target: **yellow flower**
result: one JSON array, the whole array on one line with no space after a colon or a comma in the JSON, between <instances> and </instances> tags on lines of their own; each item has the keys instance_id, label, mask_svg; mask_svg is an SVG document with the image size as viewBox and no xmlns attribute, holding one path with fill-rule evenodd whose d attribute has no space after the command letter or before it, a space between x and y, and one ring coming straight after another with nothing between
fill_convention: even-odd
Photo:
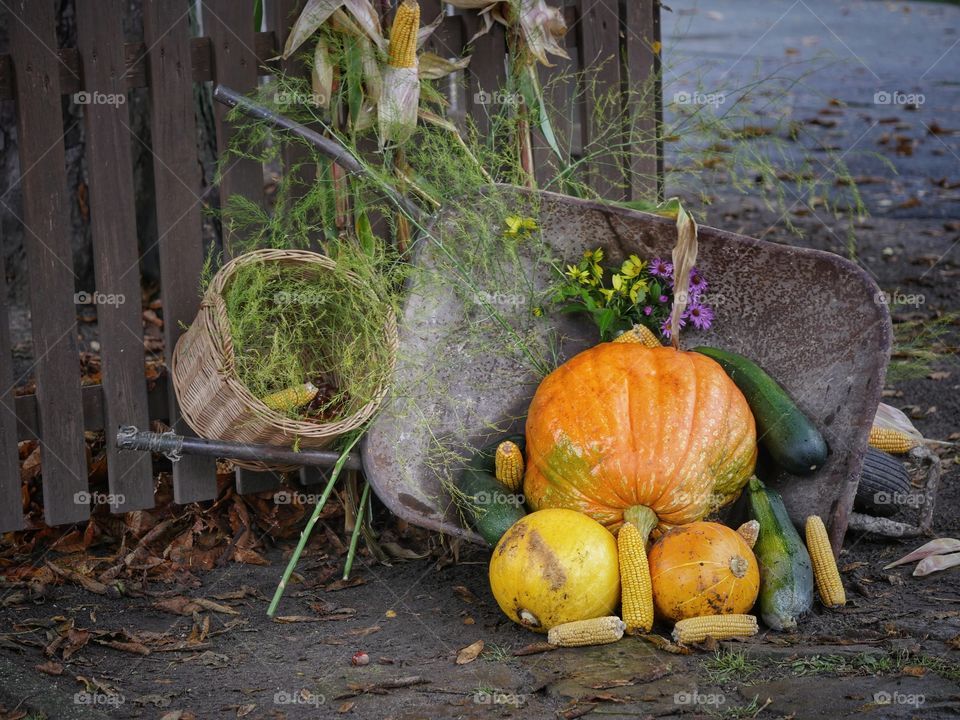
<instances>
[{"instance_id":1,"label":"yellow flower","mask_svg":"<svg viewBox=\"0 0 960 720\"><path fill-rule=\"evenodd\" d=\"M523 238L529 237L530 233L538 228L536 220L532 218L513 215L514 216L508 216L505 220L508 229L504 233L505 236Z\"/></svg>"},{"instance_id":2,"label":"yellow flower","mask_svg":"<svg viewBox=\"0 0 960 720\"><path fill-rule=\"evenodd\" d=\"M646 266L646 262L641 260L635 255L630 255L628 259L623 262L621 272L626 278L633 278L640 274Z\"/></svg>"},{"instance_id":3,"label":"yellow flower","mask_svg":"<svg viewBox=\"0 0 960 720\"><path fill-rule=\"evenodd\" d=\"M630 297L632 302L635 303L638 301L638 296L641 291L646 292L648 289L647 281L643 279L637 279L632 285L630 289Z\"/></svg>"},{"instance_id":4,"label":"yellow flower","mask_svg":"<svg viewBox=\"0 0 960 720\"><path fill-rule=\"evenodd\" d=\"M605 288L598 288L599 291L604 298L606 304L611 303L614 294L614 290Z\"/></svg>"},{"instance_id":5,"label":"yellow flower","mask_svg":"<svg viewBox=\"0 0 960 720\"><path fill-rule=\"evenodd\" d=\"M532 312L535 317L542 317L544 313L543 309L541 306L537 306L533 308Z\"/></svg>"},{"instance_id":6,"label":"yellow flower","mask_svg":"<svg viewBox=\"0 0 960 720\"><path fill-rule=\"evenodd\" d=\"M585 270L579 267L572 265L568 265L566 274L569 278L582 284L589 284L591 279L589 273Z\"/></svg>"},{"instance_id":7,"label":"yellow flower","mask_svg":"<svg viewBox=\"0 0 960 720\"><path fill-rule=\"evenodd\" d=\"M612 277L612 285L614 290L618 292L623 292L625 287L624 284L624 279L622 275L618 274L614 274Z\"/></svg>"}]
</instances>

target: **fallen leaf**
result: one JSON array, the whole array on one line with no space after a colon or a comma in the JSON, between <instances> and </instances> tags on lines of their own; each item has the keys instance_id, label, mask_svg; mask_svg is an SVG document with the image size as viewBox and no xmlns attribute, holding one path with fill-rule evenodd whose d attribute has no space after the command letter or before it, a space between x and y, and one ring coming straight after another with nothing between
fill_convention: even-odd
<instances>
[{"instance_id":1,"label":"fallen leaf","mask_svg":"<svg viewBox=\"0 0 960 720\"><path fill-rule=\"evenodd\" d=\"M341 704L338 708L337 712L342 714L350 712L354 707L356 703L352 701L348 701Z\"/></svg>"},{"instance_id":2,"label":"fallen leaf","mask_svg":"<svg viewBox=\"0 0 960 720\"><path fill-rule=\"evenodd\" d=\"M466 603L473 603L477 601L477 597L470 589L463 585L455 585L452 589L455 594Z\"/></svg>"},{"instance_id":3,"label":"fallen leaf","mask_svg":"<svg viewBox=\"0 0 960 720\"><path fill-rule=\"evenodd\" d=\"M553 651L559 647L546 642L536 642L524 646L514 651L512 655L519 657Z\"/></svg>"},{"instance_id":4,"label":"fallen leaf","mask_svg":"<svg viewBox=\"0 0 960 720\"><path fill-rule=\"evenodd\" d=\"M455 663L458 665L463 665L474 661L482 651L485 644L483 640L479 640L459 650L456 657Z\"/></svg>"},{"instance_id":5,"label":"fallen leaf","mask_svg":"<svg viewBox=\"0 0 960 720\"><path fill-rule=\"evenodd\" d=\"M35 666L35 669L46 674L56 676L62 675L64 670L63 666L59 663L54 661L47 661L49 662L42 663Z\"/></svg>"},{"instance_id":6,"label":"fallen leaf","mask_svg":"<svg viewBox=\"0 0 960 720\"><path fill-rule=\"evenodd\" d=\"M284 624L294 623L317 622L323 621L324 618L317 616L293 615L287 616L278 616L273 618L273 622Z\"/></svg>"}]
</instances>

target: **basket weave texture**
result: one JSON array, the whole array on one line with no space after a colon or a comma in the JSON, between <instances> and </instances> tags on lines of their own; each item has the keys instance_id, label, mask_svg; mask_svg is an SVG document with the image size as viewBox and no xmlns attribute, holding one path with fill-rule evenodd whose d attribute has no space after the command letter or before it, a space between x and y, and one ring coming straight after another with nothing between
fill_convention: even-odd
<instances>
[{"instance_id":1,"label":"basket weave texture","mask_svg":"<svg viewBox=\"0 0 960 720\"><path fill-rule=\"evenodd\" d=\"M183 418L200 437L250 443L289 446L299 439L299 448L323 449L340 436L363 425L378 409L387 391L386 379L391 376L398 343L397 321L391 312L388 316L384 328L384 340L390 351L390 367L383 369L384 381L370 401L355 412L333 422L295 420L271 409L251 393L240 380L235 369L234 350L224 296L225 289L238 269L246 265L265 262L296 266L322 274L335 269L336 263L327 256L309 251L266 249L239 255L221 268L212 280L201 301L200 309L193 323L178 341L171 360L171 372L176 396ZM289 471L297 468L290 465L271 465L263 462L235 461L236 465L253 470ZM347 279L361 287L359 278L347 274Z\"/></svg>"}]
</instances>

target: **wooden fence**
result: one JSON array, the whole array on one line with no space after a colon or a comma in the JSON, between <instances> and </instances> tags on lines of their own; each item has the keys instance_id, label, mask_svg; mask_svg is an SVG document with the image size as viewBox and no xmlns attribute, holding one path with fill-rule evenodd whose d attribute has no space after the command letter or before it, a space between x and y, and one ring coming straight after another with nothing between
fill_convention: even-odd
<instances>
[{"instance_id":1,"label":"wooden fence","mask_svg":"<svg viewBox=\"0 0 960 720\"><path fill-rule=\"evenodd\" d=\"M254 90L259 76L267 75L303 0L264 0L266 32L255 32L253 0L143 0L143 41L124 42L122 0L75 0L77 48L58 48L54 0L10 0L9 9L10 54L0 57L0 101L15 102L23 203L19 211L24 233L36 393L16 396L12 358L5 268L0 267L0 492L0 532L24 527L18 440L40 441L45 521L51 525L84 521L90 512L84 430L105 430L111 511L122 512L154 506L154 480L149 453L118 452L113 435L120 424L148 428L151 419L163 419L179 432L189 432L178 416L171 383L162 376L149 392L145 378L140 278L131 147L132 133L127 103L109 101L139 87L149 88L153 166L165 350L168 358L185 324L191 322L197 310L203 261L201 168L198 159L194 83L219 82L243 92ZM564 69L595 68L598 90L636 88L656 76L659 10L657 1L581 1L565 4L571 60ZM89 208L96 287L133 301L97 304L102 373L101 385L81 386L68 203L77 201L66 185L62 97L83 92ZM479 91L492 92L504 86L506 42L501 27L477 40L458 106L484 129L485 111L473 103ZM181 503L213 499L216 493L215 467L209 458L184 457L173 469L175 501ZM659 115L658 101L636 111L649 132L623 177L659 178L659 150L652 139ZM264 201L263 168L256 162L241 159L223 174L221 198L236 193L260 203ZM431 49L444 56L458 56L478 25L475 14L458 12L445 20L430 42ZM587 102L578 102L560 132L574 137L572 151L587 146L596 128ZM275 486L274 475L243 472L236 477L241 493ZM216 147L223 153L232 132L222 107L215 108ZM622 194L622 184L598 172L592 182L607 196ZM427 22L448 9L437 0L420 2ZM650 195L657 187L626 183L628 195ZM193 35L189 12L202 16L203 37ZM382 2L386 16L392 3Z\"/></svg>"}]
</instances>

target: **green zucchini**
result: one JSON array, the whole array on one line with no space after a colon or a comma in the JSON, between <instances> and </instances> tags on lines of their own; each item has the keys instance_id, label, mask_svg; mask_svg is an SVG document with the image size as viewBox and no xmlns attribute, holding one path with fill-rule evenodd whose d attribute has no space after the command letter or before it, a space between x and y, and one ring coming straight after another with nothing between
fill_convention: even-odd
<instances>
[{"instance_id":1,"label":"green zucchini","mask_svg":"<svg viewBox=\"0 0 960 720\"><path fill-rule=\"evenodd\" d=\"M505 532L516 522L526 515L523 496L512 492L497 480L494 474L494 459L497 446L504 440L513 440L524 451L524 437L521 435L504 437L477 452L466 464L460 475L458 485L461 494L457 499L460 506L468 515L478 533L492 546L496 545Z\"/></svg>"},{"instance_id":2,"label":"green zucchini","mask_svg":"<svg viewBox=\"0 0 960 720\"><path fill-rule=\"evenodd\" d=\"M720 364L745 396L756 421L759 440L779 467L794 475L810 475L826 463L828 448L821 434L813 423L795 404L781 386L754 362L739 354L710 347L698 347L693 350L713 359Z\"/></svg>"},{"instance_id":3,"label":"green zucchini","mask_svg":"<svg viewBox=\"0 0 960 720\"><path fill-rule=\"evenodd\" d=\"M778 493L768 488L758 479L754 477L748 483L748 494L751 516L760 524L759 535L753 549L758 562L760 573L760 589L758 597L759 613L766 624L774 630L794 629L799 618L811 610L813 603L814 579L810 557L805 545L789 518L781 497Z\"/></svg>"}]
</instances>

